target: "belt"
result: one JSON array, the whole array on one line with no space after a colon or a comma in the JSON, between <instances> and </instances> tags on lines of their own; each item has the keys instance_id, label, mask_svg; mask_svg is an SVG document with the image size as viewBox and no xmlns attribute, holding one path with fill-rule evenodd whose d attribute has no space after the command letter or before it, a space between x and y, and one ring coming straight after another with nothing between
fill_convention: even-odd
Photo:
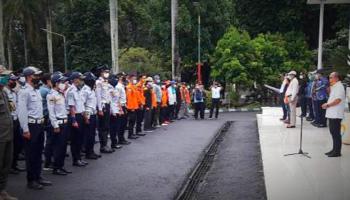
<instances>
[{"instance_id":1,"label":"belt","mask_svg":"<svg viewBox=\"0 0 350 200\"><path fill-rule=\"evenodd\" d=\"M28 119L28 123L31 124L43 124L44 122L44 118L39 119L29 118Z\"/></svg>"},{"instance_id":2,"label":"belt","mask_svg":"<svg viewBox=\"0 0 350 200\"><path fill-rule=\"evenodd\" d=\"M68 123L68 119L67 118L65 119L58 119L57 122L59 125L66 124Z\"/></svg>"}]
</instances>

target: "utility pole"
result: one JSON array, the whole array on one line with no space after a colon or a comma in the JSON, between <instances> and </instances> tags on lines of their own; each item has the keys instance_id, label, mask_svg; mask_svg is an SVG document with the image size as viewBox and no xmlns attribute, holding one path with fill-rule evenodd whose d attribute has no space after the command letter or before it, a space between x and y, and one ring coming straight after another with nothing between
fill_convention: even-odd
<instances>
[{"instance_id":1,"label":"utility pole","mask_svg":"<svg viewBox=\"0 0 350 200\"><path fill-rule=\"evenodd\" d=\"M119 55L118 28L118 0L110 0L110 13L111 35L111 42L112 62L112 69L113 73L118 73L119 71Z\"/></svg>"},{"instance_id":2,"label":"utility pole","mask_svg":"<svg viewBox=\"0 0 350 200\"><path fill-rule=\"evenodd\" d=\"M66 39L65 35L51 31L42 28L41 30L42 30L48 33L58 36L63 38L64 52L64 58L65 72L69 71L68 70L67 54L67 48Z\"/></svg>"},{"instance_id":3,"label":"utility pole","mask_svg":"<svg viewBox=\"0 0 350 200\"><path fill-rule=\"evenodd\" d=\"M321 0L320 5L320 9L319 26L319 34L318 51L318 62L317 69L322 69L323 50L323 36L324 18L324 0Z\"/></svg>"}]
</instances>

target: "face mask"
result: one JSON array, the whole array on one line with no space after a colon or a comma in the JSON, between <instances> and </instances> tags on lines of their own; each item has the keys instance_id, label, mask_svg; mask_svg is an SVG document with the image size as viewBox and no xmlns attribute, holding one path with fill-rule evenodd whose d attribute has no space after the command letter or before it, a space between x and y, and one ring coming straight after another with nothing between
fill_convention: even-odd
<instances>
[{"instance_id":1,"label":"face mask","mask_svg":"<svg viewBox=\"0 0 350 200\"><path fill-rule=\"evenodd\" d=\"M137 84L137 80L132 80L132 82L135 86Z\"/></svg>"},{"instance_id":2,"label":"face mask","mask_svg":"<svg viewBox=\"0 0 350 200\"><path fill-rule=\"evenodd\" d=\"M63 92L66 88L66 84L62 83L59 83L58 87L59 91Z\"/></svg>"},{"instance_id":3,"label":"face mask","mask_svg":"<svg viewBox=\"0 0 350 200\"><path fill-rule=\"evenodd\" d=\"M0 85L4 86L8 84L9 78L9 76L0 76Z\"/></svg>"},{"instance_id":4,"label":"face mask","mask_svg":"<svg viewBox=\"0 0 350 200\"><path fill-rule=\"evenodd\" d=\"M14 89L16 86L17 85L16 82L11 82L7 85L12 89Z\"/></svg>"},{"instance_id":5,"label":"face mask","mask_svg":"<svg viewBox=\"0 0 350 200\"><path fill-rule=\"evenodd\" d=\"M103 76L105 79L108 79L110 75L109 73L104 73Z\"/></svg>"},{"instance_id":6,"label":"face mask","mask_svg":"<svg viewBox=\"0 0 350 200\"><path fill-rule=\"evenodd\" d=\"M36 78L34 78L33 77L32 82L34 85L39 85L40 79Z\"/></svg>"},{"instance_id":7,"label":"face mask","mask_svg":"<svg viewBox=\"0 0 350 200\"><path fill-rule=\"evenodd\" d=\"M305 77L301 75L301 76L298 77L301 79L303 79Z\"/></svg>"}]
</instances>

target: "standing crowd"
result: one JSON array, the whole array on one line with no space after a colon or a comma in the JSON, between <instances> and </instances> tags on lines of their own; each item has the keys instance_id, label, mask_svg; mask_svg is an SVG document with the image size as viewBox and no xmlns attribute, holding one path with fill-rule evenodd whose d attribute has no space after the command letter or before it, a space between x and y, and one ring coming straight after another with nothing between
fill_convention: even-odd
<instances>
[{"instance_id":1,"label":"standing crowd","mask_svg":"<svg viewBox=\"0 0 350 200\"><path fill-rule=\"evenodd\" d=\"M29 189L40 190L53 184L42 176L42 170L50 170L55 175L65 176L73 172L66 168L67 147L70 146L71 157L73 166L82 168L88 165L87 160L95 160L100 158L101 154L110 154L132 142L128 141L142 137L160 127L165 126L177 119L185 119L189 117L189 109L192 101L194 109L194 119L204 119L204 114L206 97L203 85L198 83L192 91L184 82L180 83L173 81L161 81L160 76L149 77L142 75L120 73L115 75L110 73L109 68L103 65L96 68L91 72L82 73L78 72L45 74L37 68L32 66L24 68L20 74L15 74L0 65L0 169L0 200L12 200L16 199L5 192L8 172L17 174L23 171L27 171L27 185ZM212 118L215 110L215 118L218 118L222 87L215 82L211 87L212 97L212 107L210 111L210 118ZM26 168L22 169L17 164L22 152L24 152ZM96 134L98 134L99 142L99 152L96 152L95 143ZM41 157L44 151L44 159Z\"/></svg>"},{"instance_id":2,"label":"standing crowd","mask_svg":"<svg viewBox=\"0 0 350 200\"><path fill-rule=\"evenodd\" d=\"M310 121L312 125L319 128L323 128L328 126L333 140L333 149L325 154L329 157L337 157L341 156L341 148L342 144L341 137L341 122L344 117L346 97L345 88L340 79L340 75L336 72L331 73L328 78L321 69L315 72L311 72L307 74L302 72L299 74L299 78L297 78L297 73L293 71L281 76L282 82L280 89L280 93L283 116L280 120L287 124L287 128L296 128L296 109L299 105L301 109L301 113L300 117L304 118L305 117L307 121Z\"/></svg>"}]
</instances>

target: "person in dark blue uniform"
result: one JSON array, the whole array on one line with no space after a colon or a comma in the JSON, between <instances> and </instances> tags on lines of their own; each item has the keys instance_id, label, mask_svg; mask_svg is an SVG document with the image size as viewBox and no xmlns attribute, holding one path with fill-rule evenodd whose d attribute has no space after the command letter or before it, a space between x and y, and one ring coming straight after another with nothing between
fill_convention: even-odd
<instances>
[{"instance_id":1,"label":"person in dark blue uniform","mask_svg":"<svg viewBox=\"0 0 350 200\"><path fill-rule=\"evenodd\" d=\"M42 155L44 144L44 120L43 111L42 98L38 89L40 80L40 75L42 72L38 69L34 67L28 67L23 70L23 75L26 80L26 84L20 90L18 96L18 109L20 125L23 130L23 136L25 139L25 143L26 161L28 188L36 190L42 190L44 186L48 186L53 184L49 181L45 180L41 175L42 167Z\"/></svg>"}]
</instances>

